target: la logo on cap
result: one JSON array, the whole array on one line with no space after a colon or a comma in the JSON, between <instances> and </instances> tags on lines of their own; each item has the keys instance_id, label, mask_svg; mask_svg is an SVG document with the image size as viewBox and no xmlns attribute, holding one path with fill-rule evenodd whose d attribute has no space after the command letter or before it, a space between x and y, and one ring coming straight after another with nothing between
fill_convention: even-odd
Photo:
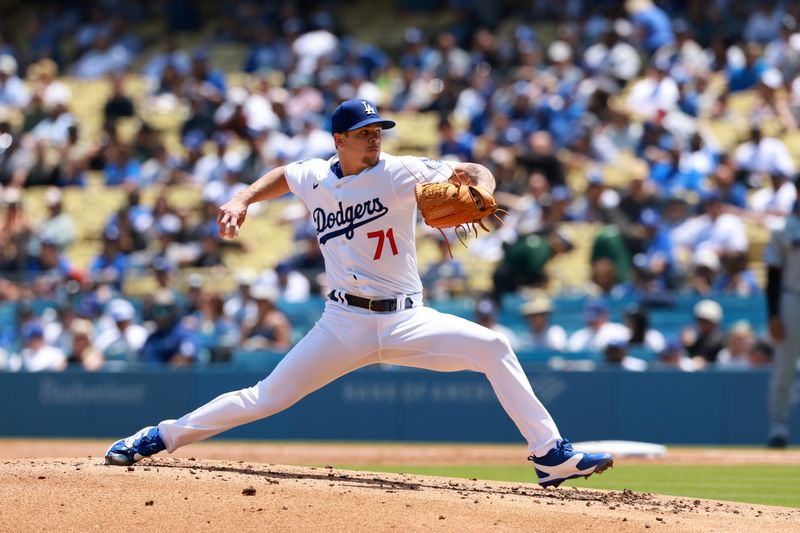
<instances>
[{"instance_id":1,"label":"la logo on cap","mask_svg":"<svg viewBox=\"0 0 800 533\"><path fill-rule=\"evenodd\" d=\"M362 100L361 102L364 107L364 113L368 115L372 115L377 113L375 108L368 102Z\"/></svg>"}]
</instances>

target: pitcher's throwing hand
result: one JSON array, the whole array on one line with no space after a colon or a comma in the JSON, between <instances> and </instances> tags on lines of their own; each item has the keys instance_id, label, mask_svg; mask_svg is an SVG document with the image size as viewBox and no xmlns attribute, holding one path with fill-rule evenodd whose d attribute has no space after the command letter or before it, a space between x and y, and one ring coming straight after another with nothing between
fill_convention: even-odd
<instances>
[{"instance_id":1,"label":"pitcher's throwing hand","mask_svg":"<svg viewBox=\"0 0 800 533\"><path fill-rule=\"evenodd\" d=\"M243 224L247 213L247 205L242 201L236 197L231 200L220 207L217 221L219 228L219 236L224 239L230 240L238 237L241 225Z\"/></svg>"}]
</instances>

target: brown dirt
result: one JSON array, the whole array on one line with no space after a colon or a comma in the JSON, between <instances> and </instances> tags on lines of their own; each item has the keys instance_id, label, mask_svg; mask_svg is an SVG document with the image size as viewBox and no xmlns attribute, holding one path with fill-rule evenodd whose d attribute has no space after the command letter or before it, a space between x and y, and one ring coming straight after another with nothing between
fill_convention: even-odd
<instances>
[{"instance_id":1,"label":"brown dirt","mask_svg":"<svg viewBox=\"0 0 800 533\"><path fill-rule=\"evenodd\" d=\"M779 507L742 504L624 492L566 488L544 490L532 484L453 479L413 475L355 472L323 467L284 466L266 463L347 464L454 464L519 462L525 450L518 446L208 443L190 446L173 455L147 459L132 468L104 466L101 461L107 442L87 441L0 440L0 531L126 531L148 529L164 531L429 531L645 531L753 531L759 529L788 530L800 524L800 511ZM677 461L711 460L706 450L669 451ZM757 454L769 461L800 462L800 452ZM736 450L716 452L734 462L752 462L754 454Z\"/></svg>"}]
</instances>

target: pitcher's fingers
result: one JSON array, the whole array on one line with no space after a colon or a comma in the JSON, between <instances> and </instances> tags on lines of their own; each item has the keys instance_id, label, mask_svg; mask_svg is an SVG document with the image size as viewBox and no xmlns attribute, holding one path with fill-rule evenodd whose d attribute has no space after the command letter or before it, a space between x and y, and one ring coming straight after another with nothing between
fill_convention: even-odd
<instances>
[{"instance_id":1,"label":"pitcher's fingers","mask_svg":"<svg viewBox=\"0 0 800 533\"><path fill-rule=\"evenodd\" d=\"M219 233L220 237L225 237L227 232L227 227L228 227L230 223L227 214L223 217L222 217L218 223L219 227Z\"/></svg>"},{"instance_id":2,"label":"pitcher's fingers","mask_svg":"<svg viewBox=\"0 0 800 533\"><path fill-rule=\"evenodd\" d=\"M232 224L229 222L225 225L225 229L224 233L223 238L227 240L232 240L238 237L239 232L239 228L238 224Z\"/></svg>"}]
</instances>

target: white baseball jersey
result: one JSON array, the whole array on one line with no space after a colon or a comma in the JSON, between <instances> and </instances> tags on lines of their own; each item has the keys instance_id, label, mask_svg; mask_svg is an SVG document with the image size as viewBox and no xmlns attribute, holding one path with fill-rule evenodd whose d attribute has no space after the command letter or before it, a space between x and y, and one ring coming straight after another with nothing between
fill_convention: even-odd
<instances>
[{"instance_id":1,"label":"white baseball jersey","mask_svg":"<svg viewBox=\"0 0 800 533\"><path fill-rule=\"evenodd\" d=\"M397 157L382 153L379 163L355 175L339 177L332 168L337 162L336 158L329 160L315 159L289 164L285 169L285 175L291 191L304 201L311 214L325 262L328 284L332 289L373 298L382 298L422 293L422 286L418 271L415 242L416 206L414 187L417 183L446 181L452 174L452 168L440 161L410 156Z\"/></svg>"}]
</instances>

